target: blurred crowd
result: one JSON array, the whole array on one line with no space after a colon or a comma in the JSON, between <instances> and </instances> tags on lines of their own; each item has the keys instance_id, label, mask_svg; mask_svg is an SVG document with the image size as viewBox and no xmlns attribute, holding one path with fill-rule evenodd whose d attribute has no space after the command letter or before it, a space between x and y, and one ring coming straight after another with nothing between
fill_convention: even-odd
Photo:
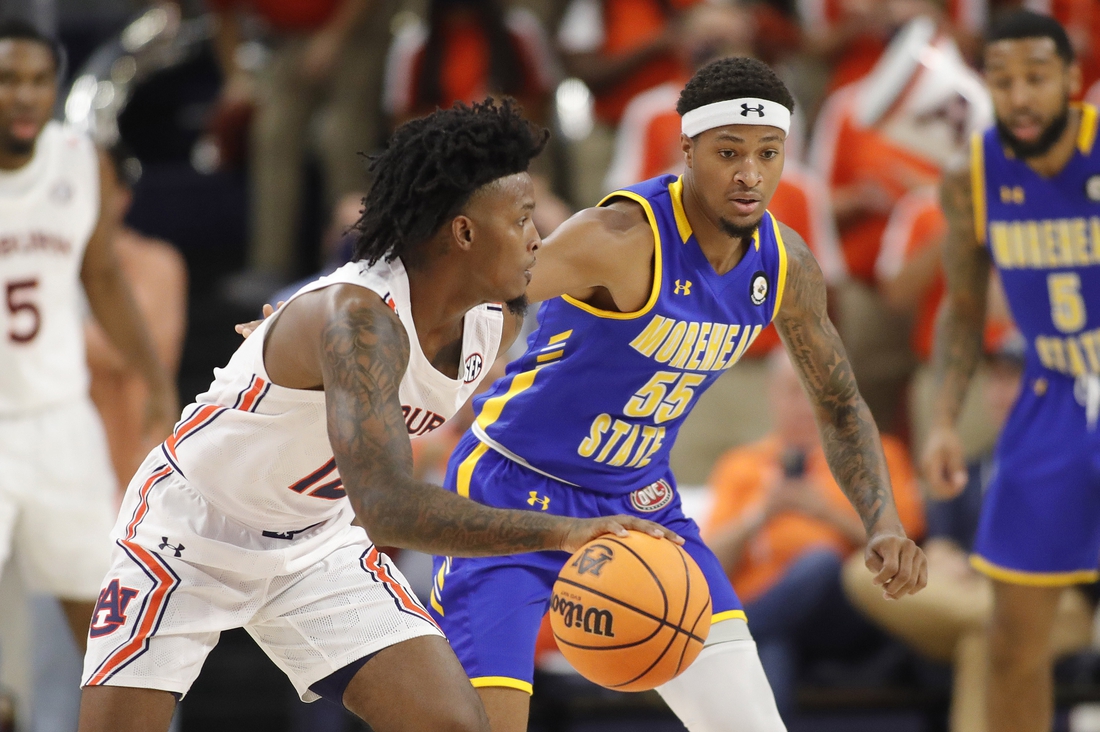
<instances>
[{"instance_id":1,"label":"blurred crowd","mask_svg":"<svg viewBox=\"0 0 1100 732\"><path fill-rule=\"evenodd\" d=\"M128 205L166 180L142 181L134 171L157 167L143 148L159 135L156 114L88 129L117 155L119 254L167 367L192 371L199 387L221 361L188 354L187 326L231 329L233 317L286 297L301 278L334 268L350 257L350 233L370 179L365 158L400 123L455 102L510 95L554 136L533 170L539 195L535 221L543 237L578 209L594 205L609 191L683 167L676 97L694 69L720 56L755 56L776 67L798 100L781 184L769 210L807 239L829 284L832 313L880 427L900 513L911 535L922 539L931 566L928 590L899 604L883 602L862 566L863 528L827 470L809 402L770 328L701 401L681 433L672 464L683 484L709 485L699 518L743 601L781 710L789 719L798 713L798 687L811 659L879 659L866 673L881 671L885 648L901 648L931 663L954 665L950 730L983 732L984 627L991 607L989 584L966 564L996 436L1019 386L1024 351L997 286L991 287L985 362L963 415L962 429L972 461L967 489L950 503L927 500L914 461L928 427L932 326L944 289L939 254L946 227L936 191L940 172L993 117L976 62L989 19L1021 5L1056 16L1070 32L1084 73L1085 99L1100 104L1100 2L1083 0L206 0L148 5L122 0L27 0L0 4L73 42L68 78L77 92L82 63L134 18L161 18L163 42L182 44L194 28L219 77L215 93L189 106L195 132L186 159L200 174L240 176L242 195L214 194L190 220L193 241L161 241L156 219L173 215L147 208L127 218ZM137 435L143 407L142 387L90 322L88 341L94 397L105 420L120 484L126 484L143 454ZM1092 642L1093 601L1086 591L1066 591L1055 643L1061 653L1079 652ZM419 475L437 478L466 424L455 424L416 443ZM212 267L203 238L224 238L235 231L240 257ZM232 307L206 312L213 280ZM241 227L219 226L223 216L240 218ZM553 650L548 643L542 660L553 667ZM192 188L172 188L178 202ZM94 45L87 28L103 29ZM171 74L170 58L156 72Z\"/></svg>"}]
</instances>

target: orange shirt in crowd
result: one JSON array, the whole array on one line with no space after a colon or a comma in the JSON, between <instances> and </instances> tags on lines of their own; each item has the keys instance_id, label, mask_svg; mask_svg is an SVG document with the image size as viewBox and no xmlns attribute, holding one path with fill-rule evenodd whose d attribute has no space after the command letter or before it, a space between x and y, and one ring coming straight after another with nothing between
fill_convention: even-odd
<instances>
[{"instance_id":1,"label":"orange shirt in crowd","mask_svg":"<svg viewBox=\"0 0 1100 732\"><path fill-rule=\"evenodd\" d=\"M635 97L627 107L617 134L615 152L605 183L606 190L618 189L668 172L679 173L683 167L683 153L680 146L681 119L675 108L684 79L659 85ZM819 177L796 162L797 141L789 136L783 177L767 209L777 218L802 236L820 264L827 283L836 283L847 275L832 221L827 189ZM770 326L761 333L746 354L749 358L763 356L780 342L774 327Z\"/></svg>"},{"instance_id":2,"label":"orange shirt in crowd","mask_svg":"<svg viewBox=\"0 0 1100 732\"><path fill-rule=\"evenodd\" d=\"M439 98L426 102L420 100L420 87L429 29L423 23L412 23L401 29L395 37L386 64L383 98L383 109L397 121L429 113L437 107L447 108L455 101L481 101L498 90L491 88L489 41L478 17L468 13L459 13L447 20L443 38L443 55L439 67ZM505 23L509 36L522 67L523 90L513 94L525 107L529 115L538 116L541 99L551 92L558 80L559 71L540 21L525 9L513 9L506 12Z\"/></svg>"},{"instance_id":3,"label":"orange shirt in crowd","mask_svg":"<svg viewBox=\"0 0 1100 732\"><path fill-rule=\"evenodd\" d=\"M934 183L939 177L939 167L932 162L900 147L874 128L862 127L855 119L855 102L859 85L851 85L836 92L827 99L818 121L812 151L812 167L824 178L834 193L843 188L861 184L877 188L895 200L912 190ZM875 266L889 214L867 213L843 225L839 230L840 244L849 272L853 277L873 284Z\"/></svg>"},{"instance_id":4,"label":"orange shirt in crowd","mask_svg":"<svg viewBox=\"0 0 1100 732\"><path fill-rule=\"evenodd\" d=\"M796 560L815 547L830 548L845 555L856 549L841 532L819 520L795 513L782 513L770 519L749 543L737 568L730 578L739 597L746 602L756 599L773 586ZM771 436L760 441L728 451L717 463L710 480L715 502L703 535L713 535L731 521L760 506L765 501L767 488L780 476L781 445L777 437ZM884 434L882 442L899 515L908 535L916 539L923 534L925 526L924 514L908 452L902 442ZM805 473L810 489L819 491L831 502L856 517L856 513L831 475L822 449L807 456Z\"/></svg>"},{"instance_id":5,"label":"orange shirt in crowd","mask_svg":"<svg viewBox=\"0 0 1100 732\"><path fill-rule=\"evenodd\" d=\"M565 53L594 53L609 57L631 52L659 37L676 14L689 8L701 0L573 0L566 11L559 34L559 43ZM652 59L622 81L595 93L595 114L600 121L612 126L617 125L627 104L639 93L665 82L683 77L685 70L673 52L669 51Z\"/></svg>"},{"instance_id":6,"label":"orange shirt in crowd","mask_svg":"<svg viewBox=\"0 0 1100 732\"><path fill-rule=\"evenodd\" d=\"M250 8L274 30L284 32L301 33L318 29L325 24L345 0L206 0L211 9L224 11L234 7Z\"/></svg>"},{"instance_id":7,"label":"orange shirt in crowd","mask_svg":"<svg viewBox=\"0 0 1100 732\"><path fill-rule=\"evenodd\" d=\"M876 264L876 277L880 283L888 282L899 275L905 265L929 247L938 247L947 233L947 223L939 203L939 191L937 187L928 187L911 192L900 199L891 216L883 237L882 249ZM945 293L945 280L941 269L927 289L916 311L911 338L911 349L922 362L929 362L931 355L936 318ZM985 338L987 349L1000 342L1014 324L991 311L986 327Z\"/></svg>"}]
</instances>

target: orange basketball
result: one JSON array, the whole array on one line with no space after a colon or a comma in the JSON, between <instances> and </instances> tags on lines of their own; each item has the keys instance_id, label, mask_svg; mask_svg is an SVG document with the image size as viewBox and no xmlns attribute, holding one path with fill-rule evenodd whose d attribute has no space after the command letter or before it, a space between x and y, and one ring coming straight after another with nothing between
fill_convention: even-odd
<instances>
[{"instance_id":1,"label":"orange basketball","mask_svg":"<svg viewBox=\"0 0 1100 732\"><path fill-rule=\"evenodd\" d=\"M573 554L560 572L553 589L550 607L551 626L560 651L578 672L588 679L607 688L626 691L641 691L654 688L676 677L692 663L702 649L711 625L711 599L706 579L695 562L679 545L632 530L625 539L608 534L586 544Z\"/></svg>"}]
</instances>

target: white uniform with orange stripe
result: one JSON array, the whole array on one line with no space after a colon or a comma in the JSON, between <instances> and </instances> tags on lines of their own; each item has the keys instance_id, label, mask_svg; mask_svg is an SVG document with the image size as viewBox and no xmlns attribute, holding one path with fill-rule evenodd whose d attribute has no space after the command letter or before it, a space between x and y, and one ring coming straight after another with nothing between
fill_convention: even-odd
<instances>
[{"instance_id":1,"label":"white uniform with orange stripe","mask_svg":"<svg viewBox=\"0 0 1100 732\"><path fill-rule=\"evenodd\" d=\"M19 170L0 172L0 569L14 545L23 568L23 577L36 589L70 600L94 599L110 557L104 541L112 523L116 483L101 422L88 396L89 376L85 358L83 331L84 308L80 274L86 247L98 221L100 203L98 156L90 138L52 121L39 133L31 160Z\"/></svg>"},{"instance_id":2,"label":"white uniform with orange stripe","mask_svg":"<svg viewBox=\"0 0 1100 732\"><path fill-rule=\"evenodd\" d=\"M243 343L225 368L216 370L214 384L185 411L172 436L149 455L129 487L114 532L114 563L105 580L91 627L83 684L152 688L185 694L222 630L244 626L290 678L304 701L318 698L308 687L356 660L401 641L439 632L391 561L375 549L363 529L350 525L354 515L343 489L327 434L324 392L289 389L271 383L263 363L263 342L276 314ZM409 334L410 360L399 389L410 437L427 434L453 416L472 393L497 354L504 319L501 305L483 305L465 315L461 377L453 380L438 372L421 352L412 317L407 276L400 260L371 267L356 261L301 289L295 296L340 283L354 284L374 291L393 308Z\"/></svg>"}]
</instances>

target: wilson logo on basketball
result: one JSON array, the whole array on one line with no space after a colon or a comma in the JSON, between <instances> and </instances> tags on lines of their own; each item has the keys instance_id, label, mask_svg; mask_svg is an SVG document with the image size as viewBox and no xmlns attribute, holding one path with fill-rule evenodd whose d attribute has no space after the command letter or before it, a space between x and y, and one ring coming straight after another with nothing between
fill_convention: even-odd
<instances>
[{"instance_id":1,"label":"wilson logo on basketball","mask_svg":"<svg viewBox=\"0 0 1100 732\"><path fill-rule=\"evenodd\" d=\"M589 634L614 638L613 626L614 616L610 610L591 607L586 608L583 604L566 599L555 592L552 596L550 607L552 613L557 613L562 616L565 627L570 628L579 628Z\"/></svg>"},{"instance_id":2,"label":"wilson logo on basketball","mask_svg":"<svg viewBox=\"0 0 1100 732\"><path fill-rule=\"evenodd\" d=\"M671 502L673 495L672 488L665 480L661 479L649 485L634 491L630 496L632 507L641 512L653 512L665 507Z\"/></svg>"},{"instance_id":3,"label":"wilson logo on basketball","mask_svg":"<svg viewBox=\"0 0 1100 732\"><path fill-rule=\"evenodd\" d=\"M585 548L582 554L570 565L577 568L578 575L591 574L598 577L604 566L614 558L614 551L609 547L602 544L594 544Z\"/></svg>"}]
</instances>

